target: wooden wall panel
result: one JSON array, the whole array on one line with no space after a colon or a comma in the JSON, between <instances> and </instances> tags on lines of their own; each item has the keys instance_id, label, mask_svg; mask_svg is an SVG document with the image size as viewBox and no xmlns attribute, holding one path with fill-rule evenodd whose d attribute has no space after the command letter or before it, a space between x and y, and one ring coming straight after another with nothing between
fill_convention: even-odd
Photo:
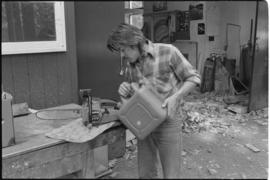
<instances>
[{"instance_id":1,"label":"wooden wall panel","mask_svg":"<svg viewBox=\"0 0 270 180\"><path fill-rule=\"evenodd\" d=\"M69 36L69 42L71 42L67 44L67 49L71 54L76 55L75 57L73 56L66 56L67 60L68 58L69 66L69 72L70 76L71 86L70 91L71 89L71 94L70 96L71 100L69 101L76 102L78 99L78 67L77 62L78 64L77 58L77 53L76 34L76 29L75 24L76 26L75 17L75 7L74 3L66 2L67 4L70 3L70 7L68 10L69 13L66 13L66 18L69 20L65 22L68 28L69 27L67 30L66 28L67 34L75 34L71 36Z\"/></svg>"},{"instance_id":2,"label":"wooden wall panel","mask_svg":"<svg viewBox=\"0 0 270 180\"><path fill-rule=\"evenodd\" d=\"M44 75L43 67L44 67L43 63L43 59L37 58L38 55L31 55L33 56L28 56L29 75L30 79L30 90L29 88L30 94L30 100L32 101L28 102L28 103L30 107L39 109L43 107L45 107L45 91L44 87L45 85L43 79L43 73Z\"/></svg>"},{"instance_id":3,"label":"wooden wall panel","mask_svg":"<svg viewBox=\"0 0 270 180\"><path fill-rule=\"evenodd\" d=\"M111 2L93 1L89 2L83 1L75 1L75 13L77 49L78 61L78 74L79 80L78 84L80 89L87 88L91 88L93 97L107 98L119 100L119 95L117 91L120 84L124 79L119 75L120 69L120 56L109 51L106 46L106 42L111 30L118 26L122 22L124 21L124 1L109 1Z\"/></svg>"},{"instance_id":4,"label":"wooden wall panel","mask_svg":"<svg viewBox=\"0 0 270 180\"><path fill-rule=\"evenodd\" d=\"M255 27L257 23L257 27L255 28L256 38L256 46L254 50L254 57L252 65L253 70L252 71L251 91L250 96L249 107L249 111L261 109L267 107L268 107L268 66L269 61L268 56L268 32L268 11L267 2L263 1L257 1L258 9L258 15L255 21Z\"/></svg>"},{"instance_id":5,"label":"wooden wall panel","mask_svg":"<svg viewBox=\"0 0 270 180\"><path fill-rule=\"evenodd\" d=\"M13 57L11 61L12 61L13 70L14 76L14 98L15 98L17 103L28 102L30 102L29 83L28 65L27 60L27 54L24 59L17 60L17 55Z\"/></svg>"},{"instance_id":6,"label":"wooden wall panel","mask_svg":"<svg viewBox=\"0 0 270 180\"><path fill-rule=\"evenodd\" d=\"M11 59L3 59L1 60L2 66L2 80L3 90L11 94L14 94L14 87L13 74L12 63ZM4 82L6 83L3 83Z\"/></svg>"},{"instance_id":7,"label":"wooden wall panel","mask_svg":"<svg viewBox=\"0 0 270 180\"><path fill-rule=\"evenodd\" d=\"M66 35L67 45L67 52L36 53L32 54L8 55L2 55L2 82L4 89L11 93L14 98L13 103L27 102L31 108L38 109L46 108L69 103L78 103L78 98L77 94L78 88L77 62L75 33L74 2L65 2Z\"/></svg>"},{"instance_id":8,"label":"wooden wall panel","mask_svg":"<svg viewBox=\"0 0 270 180\"><path fill-rule=\"evenodd\" d=\"M45 103L46 107L50 107L57 106L58 104L58 83L59 85L58 78L58 72L57 74L58 69L61 70L58 67L58 63L56 63L60 60L56 59L52 59L44 57L41 58L43 64L47 63L46 64L46 66L44 66L43 73L44 89L45 95L44 93L45 99Z\"/></svg>"},{"instance_id":9,"label":"wooden wall panel","mask_svg":"<svg viewBox=\"0 0 270 180\"><path fill-rule=\"evenodd\" d=\"M58 74L58 96L59 104L64 104L70 101L71 97L71 82L70 78L71 72L69 70L68 65L69 65L66 58L62 59L59 59L58 62L58 69L60 69L62 70L57 72Z\"/></svg>"}]
</instances>

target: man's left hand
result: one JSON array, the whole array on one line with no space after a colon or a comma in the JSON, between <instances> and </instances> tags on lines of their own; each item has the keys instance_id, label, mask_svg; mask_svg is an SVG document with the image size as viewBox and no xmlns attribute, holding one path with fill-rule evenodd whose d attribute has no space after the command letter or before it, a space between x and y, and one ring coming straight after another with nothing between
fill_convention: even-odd
<instances>
[{"instance_id":1,"label":"man's left hand","mask_svg":"<svg viewBox=\"0 0 270 180\"><path fill-rule=\"evenodd\" d=\"M182 94L175 94L171 96L166 99L165 100L163 104L162 105L163 108L167 107L168 111L168 116L170 117L174 117L175 113L176 110L180 101L181 95Z\"/></svg>"}]
</instances>

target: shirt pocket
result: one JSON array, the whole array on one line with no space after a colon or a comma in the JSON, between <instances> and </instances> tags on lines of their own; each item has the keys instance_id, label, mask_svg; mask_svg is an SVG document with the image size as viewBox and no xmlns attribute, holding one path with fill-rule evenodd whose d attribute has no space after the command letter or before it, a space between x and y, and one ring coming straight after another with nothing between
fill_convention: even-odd
<instances>
[{"instance_id":1,"label":"shirt pocket","mask_svg":"<svg viewBox=\"0 0 270 180\"><path fill-rule=\"evenodd\" d=\"M168 82L170 78L171 71L169 67L170 66L162 65L162 63L159 67L159 71L157 79L158 79L164 82Z\"/></svg>"}]
</instances>

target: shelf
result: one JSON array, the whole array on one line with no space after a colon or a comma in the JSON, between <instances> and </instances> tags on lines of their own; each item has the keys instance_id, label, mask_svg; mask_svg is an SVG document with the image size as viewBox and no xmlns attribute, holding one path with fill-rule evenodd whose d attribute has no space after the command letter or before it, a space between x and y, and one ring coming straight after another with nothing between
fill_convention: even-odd
<instances>
[{"instance_id":1,"label":"shelf","mask_svg":"<svg viewBox=\"0 0 270 180\"><path fill-rule=\"evenodd\" d=\"M145 13L142 15L146 16L150 16L157 15L167 14L179 12L179 10L175 10L173 11L167 11L153 12Z\"/></svg>"},{"instance_id":2,"label":"shelf","mask_svg":"<svg viewBox=\"0 0 270 180\"><path fill-rule=\"evenodd\" d=\"M177 42L175 43L180 42L193 43L199 43L197 41L187 40L178 40L180 39L176 40L172 43Z\"/></svg>"}]
</instances>

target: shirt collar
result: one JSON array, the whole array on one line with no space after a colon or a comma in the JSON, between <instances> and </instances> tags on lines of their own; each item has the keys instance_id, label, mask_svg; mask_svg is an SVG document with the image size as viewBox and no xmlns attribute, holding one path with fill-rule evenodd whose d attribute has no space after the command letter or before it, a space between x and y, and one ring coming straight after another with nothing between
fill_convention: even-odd
<instances>
[{"instance_id":1,"label":"shirt collar","mask_svg":"<svg viewBox=\"0 0 270 180\"><path fill-rule=\"evenodd\" d=\"M143 50L144 50L144 54L145 56L149 55L153 57L153 59L155 59L156 53L156 49L154 43L153 43L149 40L148 39L144 45Z\"/></svg>"},{"instance_id":2,"label":"shirt collar","mask_svg":"<svg viewBox=\"0 0 270 180\"><path fill-rule=\"evenodd\" d=\"M135 65L142 61L143 61L148 57L150 56L151 58L149 59L155 61L156 53L157 55L156 51L156 47L155 44L150 41L151 40L146 40L146 42L143 47L143 53L141 57L136 61L133 63L128 63L131 67L135 67Z\"/></svg>"}]
</instances>

